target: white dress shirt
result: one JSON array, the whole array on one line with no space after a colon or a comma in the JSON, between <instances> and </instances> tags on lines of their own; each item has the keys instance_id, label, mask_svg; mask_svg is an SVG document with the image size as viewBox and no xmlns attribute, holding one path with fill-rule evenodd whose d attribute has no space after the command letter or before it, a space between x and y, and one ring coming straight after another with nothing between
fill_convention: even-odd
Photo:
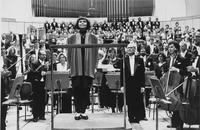
<instances>
[{"instance_id":1,"label":"white dress shirt","mask_svg":"<svg viewBox=\"0 0 200 130\"><path fill-rule=\"evenodd\" d=\"M135 75L134 74L135 60L135 55L131 55L133 56L129 56L130 68L131 72L131 76Z\"/></svg>"},{"instance_id":2,"label":"white dress shirt","mask_svg":"<svg viewBox=\"0 0 200 130\"><path fill-rule=\"evenodd\" d=\"M197 64L199 57L200 56L197 56L192 64L193 67L196 68L197 68ZM192 72L192 75L196 75L195 72ZM199 74L199 69L198 72Z\"/></svg>"}]
</instances>

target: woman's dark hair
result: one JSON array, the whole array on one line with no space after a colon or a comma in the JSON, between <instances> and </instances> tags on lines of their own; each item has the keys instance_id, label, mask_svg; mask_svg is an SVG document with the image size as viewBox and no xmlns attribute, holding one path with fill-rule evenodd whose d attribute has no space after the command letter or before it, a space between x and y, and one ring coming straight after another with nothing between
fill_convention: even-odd
<instances>
[{"instance_id":1,"label":"woman's dark hair","mask_svg":"<svg viewBox=\"0 0 200 130\"><path fill-rule=\"evenodd\" d=\"M91 26L90 21L85 17L79 17L77 21L76 22L75 27L76 29L80 29L78 25L79 21L82 20L86 20L87 21L87 25L86 30L89 30Z\"/></svg>"},{"instance_id":2,"label":"woman's dark hair","mask_svg":"<svg viewBox=\"0 0 200 130\"><path fill-rule=\"evenodd\" d=\"M174 45L178 53L180 49L180 44L179 46L178 42L172 40L172 42L171 40L168 44L169 47L172 43Z\"/></svg>"},{"instance_id":3,"label":"woman's dark hair","mask_svg":"<svg viewBox=\"0 0 200 130\"><path fill-rule=\"evenodd\" d=\"M66 56L62 53L61 52L58 56L59 63L62 55L63 56L65 57L65 60L67 60Z\"/></svg>"},{"instance_id":4,"label":"woman's dark hair","mask_svg":"<svg viewBox=\"0 0 200 130\"><path fill-rule=\"evenodd\" d=\"M159 53L157 56L157 60L158 62L158 57L161 56L163 57L163 61L166 61L166 55L163 53Z\"/></svg>"}]
</instances>

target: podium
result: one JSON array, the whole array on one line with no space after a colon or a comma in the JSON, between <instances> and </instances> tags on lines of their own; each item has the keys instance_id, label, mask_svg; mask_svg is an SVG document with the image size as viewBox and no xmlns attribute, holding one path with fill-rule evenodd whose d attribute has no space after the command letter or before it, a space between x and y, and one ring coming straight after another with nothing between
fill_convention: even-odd
<instances>
[{"instance_id":1,"label":"podium","mask_svg":"<svg viewBox=\"0 0 200 130\"><path fill-rule=\"evenodd\" d=\"M54 92L52 93L51 94L52 97L55 93L56 94L58 95L57 114L58 112L59 114L62 107L61 101L62 97L62 94L65 93L66 93L66 92L69 87L69 76L68 72L64 71L53 71L52 76L52 82L51 79L51 73L49 70L46 75L46 79L45 86L46 90L51 90L52 84L53 82L53 88Z\"/></svg>"},{"instance_id":2,"label":"podium","mask_svg":"<svg viewBox=\"0 0 200 130\"><path fill-rule=\"evenodd\" d=\"M112 90L110 91L116 93L116 112L118 112L119 108L118 104L119 100L118 97L120 96L118 95L120 91L120 72L109 72L106 74L105 75L108 85L108 87Z\"/></svg>"}]
</instances>

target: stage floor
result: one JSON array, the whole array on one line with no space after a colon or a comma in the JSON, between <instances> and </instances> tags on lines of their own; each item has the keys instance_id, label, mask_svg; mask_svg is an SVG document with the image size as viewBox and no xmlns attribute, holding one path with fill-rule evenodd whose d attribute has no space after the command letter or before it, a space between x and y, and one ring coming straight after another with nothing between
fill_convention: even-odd
<instances>
[{"instance_id":1,"label":"stage floor","mask_svg":"<svg viewBox=\"0 0 200 130\"><path fill-rule=\"evenodd\" d=\"M74 114L59 114L55 116L54 121L54 130L124 130L124 116L122 113L118 114L108 113L94 113L92 114L88 114L89 118L88 120L74 120ZM131 125L129 123L127 119L126 121L127 129L131 129Z\"/></svg>"},{"instance_id":2,"label":"stage floor","mask_svg":"<svg viewBox=\"0 0 200 130\"><path fill-rule=\"evenodd\" d=\"M99 128L104 128L108 127L109 128L105 130L113 130L117 130L121 128L123 128L123 123L124 121L123 114L112 114L111 109L98 109L98 107L96 107L96 109L92 115L91 110L92 109L87 109L87 113L89 116L89 120L85 121L84 120L76 121L74 119L74 113L72 114L59 114L54 117L55 125L54 130L69 130L69 129L73 130L75 129L84 130L84 128L95 128L91 130L104 130ZM24 107L21 108L23 108L20 112L20 116L22 116L20 119L20 130L50 130L51 122L51 114L47 112L45 116L47 120L40 120L37 122L32 122L32 116L30 111L30 107L27 111L27 119L25 122L24 113ZM153 121L153 114L152 110L149 117L149 109L146 109L146 116L148 120L149 121L141 121L138 128L137 126L136 129L131 123L131 125L127 122L130 125L126 125L129 127L127 128L132 127L132 130L156 130L156 125L155 118ZM7 129L5 130L17 130L16 119L16 108L15 106L11 106L8 111L7 118ZM159 123L159 130L176 130L173 128L167 128L167 125L171 124L170 123L170 118L167 116L165 111L159 109L159 119L158 117ZM192 125L190 129L188 125L184 125L184 130L199 130L199 126L195 125L193 127Z\"/></svg>"}]
</instances>

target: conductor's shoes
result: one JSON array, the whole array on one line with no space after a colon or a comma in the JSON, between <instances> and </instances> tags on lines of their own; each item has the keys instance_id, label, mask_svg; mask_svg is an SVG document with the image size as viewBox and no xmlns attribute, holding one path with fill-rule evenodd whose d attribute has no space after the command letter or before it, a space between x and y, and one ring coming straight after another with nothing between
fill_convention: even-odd
<instances>
[{"instance_id":1,"label":"conductor's shoes","mask_svg":"<svg viewBox=\"0 0 200 130\"><path fill-rule=\"evenodd\" d=\"M74 118L76 120L80 120L81 119L81 115L80 114L76 114Z\"/></svg>"},{"instance_id":2,"label":"conductor's shoes","mask_svg":"<svg viewBox=\"0 0 200 130\"><path fill-rule=\"evenodd\" d=\"M88 116L84 114L81 114L81 119L86 120L88 120Z\"/></svg>"},{"instance_id":3,"label":"conductor's shoes","mask_svg":"<svg viewBox=\"0 0 200 130\"><path fill-rule=\"evenodd\" d=\"M146 117L142 120L147 121L148 121L148 119Z\"/></svg>"}]
</instances>

